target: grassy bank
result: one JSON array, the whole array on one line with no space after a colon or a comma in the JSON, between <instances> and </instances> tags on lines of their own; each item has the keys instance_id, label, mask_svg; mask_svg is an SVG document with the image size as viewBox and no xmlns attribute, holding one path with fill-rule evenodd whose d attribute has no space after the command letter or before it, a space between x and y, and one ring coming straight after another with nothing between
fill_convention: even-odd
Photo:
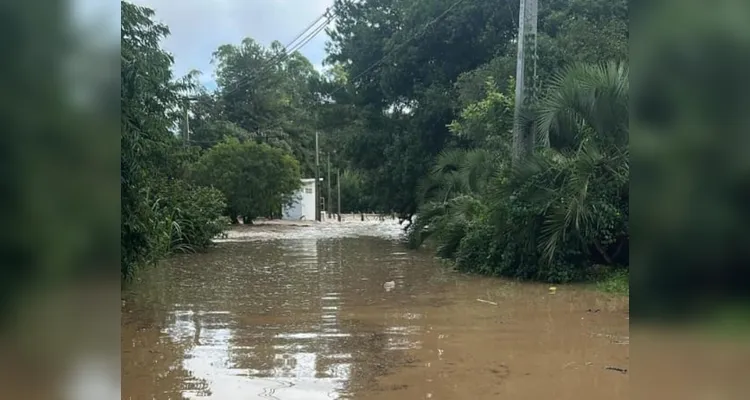
<instances>
[{"instance_id":1,"label":"grassy bank","mask_svg":"<svg viewBox=\"0 0 750 400\"><path fill-rule=\"evenodd\" d=\"M616 271L608 274L594 283L596 289L603 292L613 294L629 296L629 273L626 269L625 271Z\"/></svg>"}]
</instances>

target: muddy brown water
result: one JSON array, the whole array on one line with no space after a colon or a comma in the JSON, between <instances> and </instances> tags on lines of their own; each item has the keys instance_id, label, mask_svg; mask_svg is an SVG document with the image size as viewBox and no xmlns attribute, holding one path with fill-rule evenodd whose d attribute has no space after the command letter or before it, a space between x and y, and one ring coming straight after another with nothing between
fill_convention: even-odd
<instances>
[{"instance_id":1,"label":"muddy brown water","mask_svg":"<svg viewBox=\"0 0 750 400\"><path fill-rule=\"evenodd\" d=\"M399 228L391 222L292 227L254 227L233 233L210 253L174 257L163 266L145 271L124 295L122 325L122 399L130 399L376 399L629 399L629 373L625 372L629 363L627 301L597 293L582 287L560 286L553 296L546 285L523 284L449 272L427 252L408 251L394 240ZM384 282L394 282L392 290Z\"/></svg>"}]
</instances>

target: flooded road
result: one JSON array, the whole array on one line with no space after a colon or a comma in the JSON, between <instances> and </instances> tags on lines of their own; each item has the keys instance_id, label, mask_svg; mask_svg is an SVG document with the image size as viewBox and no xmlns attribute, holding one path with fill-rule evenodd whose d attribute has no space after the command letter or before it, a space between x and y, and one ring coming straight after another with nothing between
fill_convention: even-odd
<instances>
[{"instance_id":1,"label":"flooded road","mask_svg":"<svg viewBox=\"0 0 750 400\"><path fill-rule=\"evenodd\" d=\"M122 329L122 399L283 399L288 400L343 399L629 399L628 325L626 301L579 288L560 286L553 296L545 285L528 285L449 272L427 252L408 251L394 240L400 229L394 222L329 224L297 227L279 226L246 228L232 234L210 253L175 257L161 267L142 272L140 281L124 294Z\"/></svg>"}]
</instances>

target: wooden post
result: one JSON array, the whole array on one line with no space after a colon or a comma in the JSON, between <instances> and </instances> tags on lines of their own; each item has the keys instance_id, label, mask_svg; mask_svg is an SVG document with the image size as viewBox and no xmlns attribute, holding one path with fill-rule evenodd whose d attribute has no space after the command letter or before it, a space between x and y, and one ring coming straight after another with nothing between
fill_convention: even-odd
<instances>
[{"instance_id":1,"label":"wooden post","mask_svg":"<svg viewBox=\"0 0 750 400\"><path fill-rule=\"evenodd\" d=\"M319 164L319 144L318 133L316 130L315 135L315 184L314 188L315 206L315 221L319 222L321 221L320 198L320 189L319 181L320 177Z\"/></svg>"},{"instance_id":2,"label":"wooden post","mask_svg":"<svg viewBox=\"0 0 750 400\"><path fill-rule=\"evenodd\" d=\"M333 213L333 207L331 189L331 174L330 155L330 151L327 155L327 180L328 178L327 187L327 218L330 218Z\"/></svg>"},{"instance_id":3,"label":"wooden post","mask_svg":"<svg viewBox=\"0 0 750 400\"><path fill-rule=\"evenodd\" d=\"M337 189L338 195L337 193L338 209L338 222L341 222L341 199L340 170L337 169Z\"/></svg>"}]
</instances>

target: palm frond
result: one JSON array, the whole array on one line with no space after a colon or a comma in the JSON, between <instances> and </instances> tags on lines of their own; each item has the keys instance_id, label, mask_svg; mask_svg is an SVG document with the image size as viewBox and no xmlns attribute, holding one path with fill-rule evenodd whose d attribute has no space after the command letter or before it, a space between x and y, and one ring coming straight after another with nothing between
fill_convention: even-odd
<instances>
[{"instance_id":1,"label":"palm frond","mask_svg":"<svg viewBox=\"0 0 750 400\"><path fill-rule=\"evenodd\" d=\"M441 151L436 159L435 164L431 170L432 174L437 175L451 172L458 171L463 163L466 156L466 151L461 149L449 149Z\"/></svg>"},{"instance_id":2,"label":"palm frond","mask_svg":"<svg viewBox=\"0 0 750 400\"><path fill-rule=\"evenodd\" d=\"M628 143L628 110L629 72L625 64L611 62L597 65L575 64L569 66L553 77L549 88L536 105L534 127L536 136L557 135L569 141L579 142L584 138L580 129L582 125L592 128L590 133L599 141L610 141L621 147Z\"/></svg>"},{"instance_id":3,"label":"palm frond","mask_svg":"<svg viewBox=\"0 0 750 400\"><path fill-rule=\"evenodd\" d=\"M485 149L476 149L465 153L462 165L460 171L463 175L466 186L470 193L480 193L484 188L492 173L496 168L496 161L495 154Z\"/></svg>"}]
</instances>

